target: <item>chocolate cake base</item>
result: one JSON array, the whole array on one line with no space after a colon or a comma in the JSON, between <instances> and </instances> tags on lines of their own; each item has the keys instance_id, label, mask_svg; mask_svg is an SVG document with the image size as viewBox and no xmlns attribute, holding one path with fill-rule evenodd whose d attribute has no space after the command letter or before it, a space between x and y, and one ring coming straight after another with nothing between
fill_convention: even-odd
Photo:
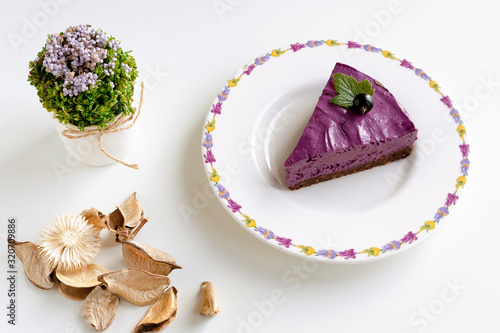
<instances>
[{"instance_id":1,"label":"chocolate cake base","mask_svg":"<svg viewBox=\"0 0 500 333\"><path fill-rule=\"evenodd\" d=\"M334 172L324 175L319 176L302 181L294 185L289 187L291 190L295 190L315 184L321 182L341 177L347 175L370 169L377 166L381 166L389 163L395 161L402 159L410 155L414 146L412 145L403 149L388 155L383 156L378 159L355 167L340 171Z\"/></svg>"}]
</instances>

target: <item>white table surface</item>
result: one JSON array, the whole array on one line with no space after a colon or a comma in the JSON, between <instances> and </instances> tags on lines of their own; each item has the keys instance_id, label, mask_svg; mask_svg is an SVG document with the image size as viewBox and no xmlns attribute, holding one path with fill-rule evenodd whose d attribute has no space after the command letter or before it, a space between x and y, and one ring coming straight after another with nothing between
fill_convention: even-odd
<instances>
[{"instance_id":1,"label":"white table surface","mask_svg":"<svg viewBox=\"0 0 500 333\"><path fill-rule=\"evenodd\" d=\"M500 274L497 243L500 225L496 209L500 179L497 175L498 147L494 144L500 120L500 74L499 57L500 5L495 1L309 1L219 0L193 1L90 1L50 0L13 2L2 0L0 7L1 50L0 175L0 332L93 332L81 315L83 303L66 299L55 290L43 291L30 284L18 262L16 326L7 324L7 218L18 217L17 239L36 241L39 229L59 213L75 213L92 206L108 212L135 190L150 220L136 240L170 253L185 268L171 273L172 282L179 290L178 316L165 332L498 332ZM200 155L200 135L206 113L221 86L248 61L271 50L297 42L332 38L341 41L356 40L388 49L422 67L436 79L460 108L471 144L471 173L464 193L445 228L423 244L389 259L361 265L313 264L268 247L237 225L214 197L201 194L207 186ZM139 138L127 161L139 163L139 172L117 164L100 168L69 164L69 171L58 178L53 163L67 164L67 155L54 128L50 115L41 107L34 88L27 83L28 61L34 58L45 42L45 35L79 23L89 23L118 38L125 49L131 49L147 89L142 114L138 122ZM116 318L108 332L131 332L147 310L122 302ZM215 318L198 317L200 282L213 281L221 312ZM118 247L102 249L110 269L120 269L124 264ZM191 206L190 218L180 211ZM108 263L114 254L117 261Z\"/></svg>"}]
</instances>

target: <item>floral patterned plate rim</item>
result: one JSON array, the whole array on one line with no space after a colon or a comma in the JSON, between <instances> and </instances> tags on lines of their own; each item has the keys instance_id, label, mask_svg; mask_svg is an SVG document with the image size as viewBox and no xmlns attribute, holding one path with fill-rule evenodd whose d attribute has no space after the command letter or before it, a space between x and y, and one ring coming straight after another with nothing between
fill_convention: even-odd
<instances>
[{"instance_id":1,"label":"floral patterned plate rim","mask_svg":"<svg viewBox=\"0 0 500 333\"><path fill-rule=\"evenodd\" d=\"M407 60L389 51L370 45L350 41L344 42L328 39L292 44L285 48L274 49L250 62L223 86L212 104L203 129L201 149L205 170L209 181L219 201L240 225L264 242L287 253L304 258L331 263L351 263L368 262L399 253L423 241L440 229L458 200L467 181L470 163L469 154L470 149L465 127L459 113L450 98L430 75ZM290 65L296 68L308 66L300 76L311 76L317 99L327 78L321 77L315 69L315 63L326 63L320 71L329 74L336 61L345 62L354 66L369 63L372 68L385 67L379 74L383 76L388 72L384 85L394 77L411 84L411 89L418 91L419 103L413 103L412 97L401 90L395 95L410 113L419 130L418 164L416 157L411 164L411 172L407 172L402 190L391 192L387 200L378 207L361 214L343 212L331 219L339 222L330 230L324 220L316 223L307 220L309 214L316 216L315 208L300 207L298 211L293 211L298 202L308 201L305 195L321 197L333 189L334 180L313 186L309 193L296 195L277 182L273 186L259 178L259 166L254 164L251 158L236 156L243 143L256 138L255 122L262 118L262 110L269 107L263 102L256 102L261 94L268 104L274 93L278 98L287 99L297 95L291 87L290 94L283 93L272 81L281 79L279 87L287 85ZM319 241L313 233L346 239L356 240L356 244ZM375 174L361 178L365 181L374 175L388 175L387 167L379 167ZM370 233L377 234L373 243L357 241ZM443 164L447 172L440 174L431 165ZM376 228L363 221L377 214L374 224L381 227ZM359 225L359 235L355 235L350 224L363 223ZM280 202L280 207L276 213L269 202ZM329 212L317 215L319 220L328 219ZM421 200L423 207L416 207L409 202ZM411 104L425 103L412 111ZM255 142L249 142L255 158ZM404 232L397 220L406 222ZM285 103L273 101L282 104L278 113L286 109ZM343 180L340 187L349 185L349 180ZM303 112L310 114L314 106L309 103L310 109ZM397 88L399 82L393 82L391 88ZM394 209L397 213L394 217L388 212ZM409 102L403 103L401 95ZM427 194L421 192L431 187ZM419 117L420 125L416 121L415 116ZM278 221L282 218L291 223ZM400 164L398 171L406 165ZM353 221L348 224L342 219ZM436 124L432 129L430 123Z\"/></svg>"}]
</instances>

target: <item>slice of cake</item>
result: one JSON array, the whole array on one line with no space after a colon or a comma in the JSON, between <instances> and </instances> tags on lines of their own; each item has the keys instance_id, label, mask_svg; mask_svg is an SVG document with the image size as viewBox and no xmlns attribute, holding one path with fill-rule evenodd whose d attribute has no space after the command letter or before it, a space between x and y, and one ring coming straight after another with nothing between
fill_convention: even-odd
<instances>
[{"instance_id":1,"label":"slice of cake","mask_svg":"<svg viewBox=\"0 0 500 333\"><path fill-rule=\"evenodd\" d=\"M417 130L407 113L388 90L379 82L365 74L345 64L337 63L321 95L313 113L296 146L284 164L286 172L286 180L290 189L294 190L320 182L365 170L407 157L412 152L412 144L417 138ZM368 96L372 101L371 110L367 113L365 108L346 107L343 89L355 91L356 84L369 90L372 96ZM334 77L350 77L357 81L350 85L348 81L335 81Z\"/></svg>"}]
</instances>

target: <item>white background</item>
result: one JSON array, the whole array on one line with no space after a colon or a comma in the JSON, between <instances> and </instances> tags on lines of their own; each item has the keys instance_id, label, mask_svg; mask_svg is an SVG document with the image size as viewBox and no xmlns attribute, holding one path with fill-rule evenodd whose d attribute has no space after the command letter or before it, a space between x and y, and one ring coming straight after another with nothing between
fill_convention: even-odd
<instances>
[{"instance_id":1,"label":"white background","mask_svg":"<svg viewBox=\"0 0 500 333\"><path fill-rule=\"evenodd\" d=\"M497 174L498 148L495 143L500 117L497 109L500 102L499 31L500 5L495 1L299 1L229 0L171 1L62 1L50 0L13 2L2 0L0 11L0 53L2 110L0 114L0 257L0 327L0 332L90 332L94 330L81 317L82 303L65 299L56 290L40 291L27 280L18 262L16 327L7 324L6 237L8 216L18 216L17 239L36 241L39 229L59 213L76 213L92 205L107 213L135 190L150 220L136 240L170 253L185 268L171 273L172 283L179 289L179 315L166 331L177 332L498 332L499 289L498 248L499 220L496 210L500 181ZM463 196L443 230L422 245L385 260L363 265L330 265L310 263L268 247L237 225L215 199L202 194L207 186L200 155L200 136L204 118L221 86L243 65L258 56L292 43L331 38L341 41L356 40L390 50L430 72L460 108L471 144L471 173ZM40 105L34 88L27 83L28 63L44 45L46 35L80 23L89 23L120 39L125 50L133 50L142 79L148 84L142 114L138 122L139 135L135 148L126 161L139 163L139 172L117 164L100 168L70 164L48 113ZM213 281L222 312L211 319L198 316L200 282ZM109 332L130 332L147 310L123 302ZM102 259L112 270L125 266L118 247L103 249ZM58 176L53 167L58 163L69 165L70 171ZM190 206L190 217L180 211Z\"/></svg>"}]
</instances>

